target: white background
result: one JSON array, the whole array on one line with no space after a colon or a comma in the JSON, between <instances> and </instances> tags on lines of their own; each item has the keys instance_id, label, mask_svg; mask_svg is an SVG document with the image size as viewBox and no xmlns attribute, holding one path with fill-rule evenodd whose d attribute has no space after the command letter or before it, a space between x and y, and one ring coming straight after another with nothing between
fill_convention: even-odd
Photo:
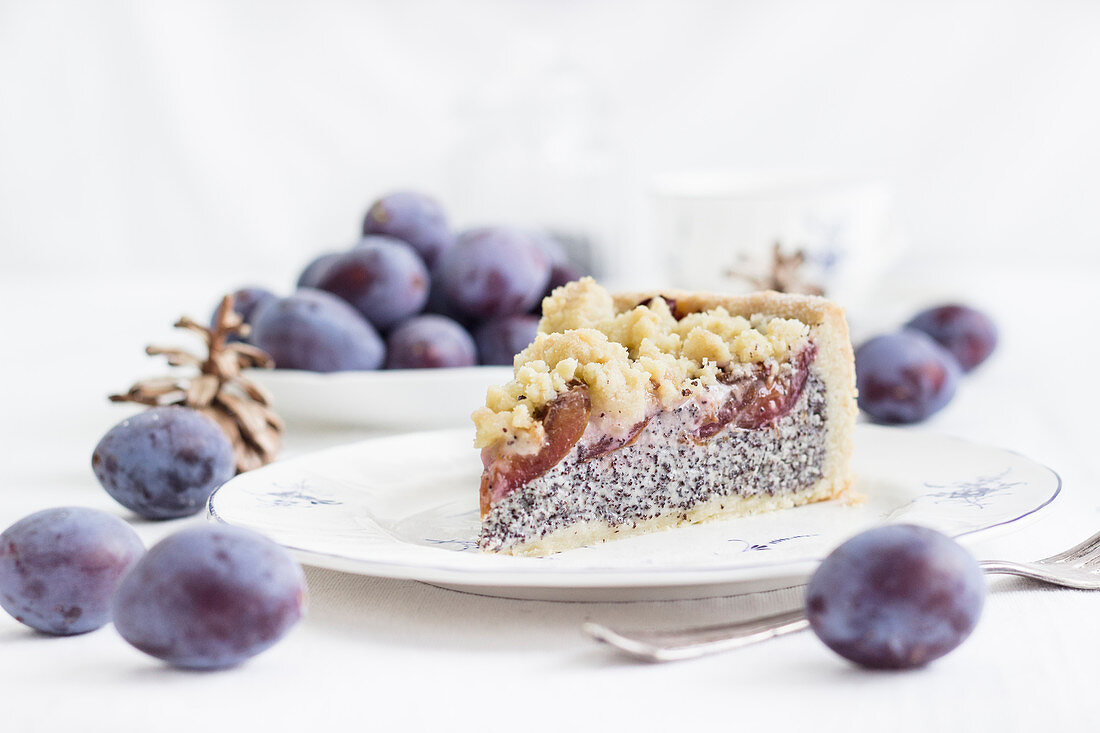
<instances>
[{"instance_id":1,"label":"white background","mask_svg":"<svg viewBox=\"0 0 1100 733\"><path fill-rule=\"evenodd\" d=\"M895 188L900 229L916 250L943 256L944 267L960 255L1097 261L1100 148L1094 139L1100 126L1100 5L1093 2L794 2L499 0L380 2L67 2L0 1L0 243L3 266L113 270L122 267L231 267L235 278L293 272L312 253L351 242L368 202L389 188L409 185L439 194L457 222L522 217L511 205L467 207L462 165L469 134L539 124L517 102L554 96L537 85L545 68L567 65L591 85L608 150L613 152L612 184L628 198L618 242L624 253L647 247L646 185L653 173L682 168L812 169L882 179Z\"/></svg>"},{"instance_id":2,"label":"white background","mask_svg":"<svg viewBox=\"0 0 1100 733\"><path fill-rule=\"evenodd\" d=\"M1023 561L1062 549L1100 528L1092 366L1100 358L1094 325L1100 190L1100 4L1090 2L980 3L507 2L67 3L0 0L0 381L0 527L36 509L62 504L90 505L125 515L96 486L87 462L96 440L125 412L103 396L161 368L140 353L148 341L178 342L167 326L182 311L203 314L222 289L251 279L288 288L303 260L320 250L351 243L369 200L398 185L440 194L457 223L530 218L538 203L479 196L463 178L474 141L538 122L529 111L548 107L537 80L562 63L586 80L608 158L606 190L622 194L617 243L621 259L644 258L652 243L647 186L653 174L684 168L817 169L885 181L894 188L899 228L910 246L907 267L879 284L878 319L901 317L929 298L960 297L989 306L1002 328L1002 348L925 429L1005 446L1057 468L1067 489L1045 520L978 553ZM688 603L596 604L523 603L460 595L412 583L310 571L311 614L286 641L238 670L210 676L173 672L124 645L110 628L75 639L45 639L0 616L0 726L5 730L312 730L677 728L767 730L1089 730L1094 726L1099 596L999 580L973 639L927 671L901 675L859 673L805 634L700 663L655 667L628 665L596 648L577 630L584 619L670 626L743 617L798 602L797 592ZM362 432L291 427L286 455L359 438ZM137 523L149 543L180 525ZM482 178L475 188L524 187L522 176L492 185Z\"/></svg>"}]
</instances>

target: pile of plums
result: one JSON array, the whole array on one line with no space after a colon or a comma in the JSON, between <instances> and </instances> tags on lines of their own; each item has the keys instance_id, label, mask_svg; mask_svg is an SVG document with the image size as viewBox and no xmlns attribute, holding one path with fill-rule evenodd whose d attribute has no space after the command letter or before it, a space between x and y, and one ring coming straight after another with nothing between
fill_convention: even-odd
<instances>
[{"instance_id":1,"label":"pile of plums","mask_svg":"<svg viewBox=\"0 0 1100 733\"><path fill-rule=\"evenodd\" d=\"M876 422L890 424L912 423L921 421L942 409L954 395L961 375L970 372L989 357L997 344L997 329L988 315L967 306L951 304L930 308L919 313L897 332L874 337L856 349L855 358L859 407Z\"/></svg>"},{"instance_id":2,"label":"pile of plums","mask_svg":"<svg viewBox=\"0 0 1100 733\"><path fill-rule=\"evenodd\" d=\"M484 364L511 365L514 356L535 338L540 300L554 288L581 276L581 270L570 262L561 243L547 233L511 227L481 227L453 234L437 201L415 192L394 192L372 203L365 217L360 240L349 251L324 253L309 263L299 277L296 291L283 298L259 287L245 287L236 292L236 307L250 327L249 341L271 355L277 368L325 372L359 370L457 367Z\"/></svg>"}]
</instances>

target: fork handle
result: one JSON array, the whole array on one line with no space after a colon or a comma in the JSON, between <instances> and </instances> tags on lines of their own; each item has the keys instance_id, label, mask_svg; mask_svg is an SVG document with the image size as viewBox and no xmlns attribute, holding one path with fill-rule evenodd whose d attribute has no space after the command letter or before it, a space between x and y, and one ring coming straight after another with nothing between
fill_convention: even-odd
<instances>
[{"instance_id":1,"label":"fork handle","mask_svg":"<svg viewBox=\"0 0 1100 733\"><path fill-rule=\"evenodd\" d=\"M995 560L979 561L979 565L986 574L1004 574L1027 578L1063 587L1091 590L1097 589L1096 576L1090 576L1084 573L1073 573L1073 566L1066 568L1067 562L1052 562L1048 560L1024 563L1019 562Z\"/></svg>"},{"instance_id":2,"label":"fork handle","mask_svg":"<svg viewBox=\"0 0 1100 733\"><path fill-rule=\"evenodd\" d=\"M751 620L727 624L676 630L652 630L620 631L595 623L584 623L583 630L595 639L607 643L636 658L652 662L684 660L735 649L803 630L810 627L803 608ZM1100 533L1081 545L1088 548L1088 554L1074 553L1078 548L1042 561L1029 563L993 560L980 561L979 565L985 574L1008 574L1037 580L1061 586L1088 590L1098 588L1096 576L1079 570L1077 566L1066 567L1071 559L1093 558L1100 549Z\"/></svg>"},{"instance_id":3,"label":"fork handle","mask_svg":"<svg viewBox=\"0 0 1100 733\"><path fill-rule=\"evenodd\" d=\"M583 630L591 636L644 661L659 662L685 660L736 649L770 639L804 630L810 626L803 609L799 609L743 622L678 630L643 630L626 632L614 630L602 625L590 622L583 625Z\"/></svg>"}]
</instances>

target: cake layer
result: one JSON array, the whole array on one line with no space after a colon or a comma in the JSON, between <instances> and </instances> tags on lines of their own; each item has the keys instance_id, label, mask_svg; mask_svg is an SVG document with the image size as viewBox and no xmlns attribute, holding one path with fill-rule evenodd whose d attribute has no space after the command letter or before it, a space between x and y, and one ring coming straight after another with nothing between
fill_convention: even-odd
<instances>
[{"instance_id":1,"label":"cake layer","mask_svg":"<svg viewBox=\"0 0 1100 733\"><path fill-rule=\"evenodd\" d=\"M514 378L503 386L488 389L486 405L473 413L477 448L499 448L501 443L518 452L532 452L545 441L539 419L548 405L578 382L587 385L594 412L604 417L608 434L624 434L659 408L674 409L687 398L731 376L738 377L742 368L757 365L776 367L790 362L810 341L811 324L773 311L732 312L720 306L703 311L685 312L678 299L650 295L620 309L607 292L588 277L555 290L543 303L543 315L535 341L516 357Z\"/></svg>"},{"instance_id":2,"label":"cake layer","mask_svg":"<svg viewBox=\"0 0 1100 733\"><path fill-rule=\"evenodd\" d=\"M703 440L695 432L701 420L699 403L692 401L675 410L658 413L643 428L632 443L584 461L586 439L582 438L556 466L494 503L483 520L479 546L485 550L515 554L540 554L673 526L776 509L828 498L845 489L845 484L823 474L826 462L826 392L821 378L810 375L795 405L781 418L763 429L730 426Z\"/></svg>"},{"instance_id":3,"label":"cake layer","mask_svg":"<svg viewBox=\"0 0 1100 733\"><path fill-rule=\"evenodd\" d=\"M486 405L473 414L484 467L481 484L482 530L478 545L486 551L520 554L543 554L683 524L778 509L835 497L848 488L855 412L853 355L842 310L822 298L771 293L735 296L669 291L611 296L590 278L557 289L545 301L537 339L516 357L514 379L488 391Z\"/></svg>"}]
</instances>

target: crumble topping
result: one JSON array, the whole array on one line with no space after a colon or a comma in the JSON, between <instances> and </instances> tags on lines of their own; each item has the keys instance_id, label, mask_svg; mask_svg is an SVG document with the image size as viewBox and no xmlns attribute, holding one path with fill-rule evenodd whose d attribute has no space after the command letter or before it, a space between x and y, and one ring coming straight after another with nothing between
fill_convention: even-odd
<instances>
[{"instance_id":1,"label":"crumble topping","mask_svg":"<svg viewBox=\"0 0 1100 733\"><path fill-rule=\"evenodd\" d=\"M590 277L557 288L543 302L543 315L535 342L515 357L514 378L505 385L488 389L486 405L473 413L478 449L503 442L520 453L535 452L545 437L538 419L543 408L573 383L584 382L589 388L593 415L606 425L610 433L625 431L651 415L657 406L670 411L708 386L716 384L723 375L738 374L746 364L765 364L775 371L809 342L810 328L803 322L762 313L745 318L720 308L678 316L663 298L657 297L626 311L616 311L610 294Z\"/></svg>"}]
</instances>

